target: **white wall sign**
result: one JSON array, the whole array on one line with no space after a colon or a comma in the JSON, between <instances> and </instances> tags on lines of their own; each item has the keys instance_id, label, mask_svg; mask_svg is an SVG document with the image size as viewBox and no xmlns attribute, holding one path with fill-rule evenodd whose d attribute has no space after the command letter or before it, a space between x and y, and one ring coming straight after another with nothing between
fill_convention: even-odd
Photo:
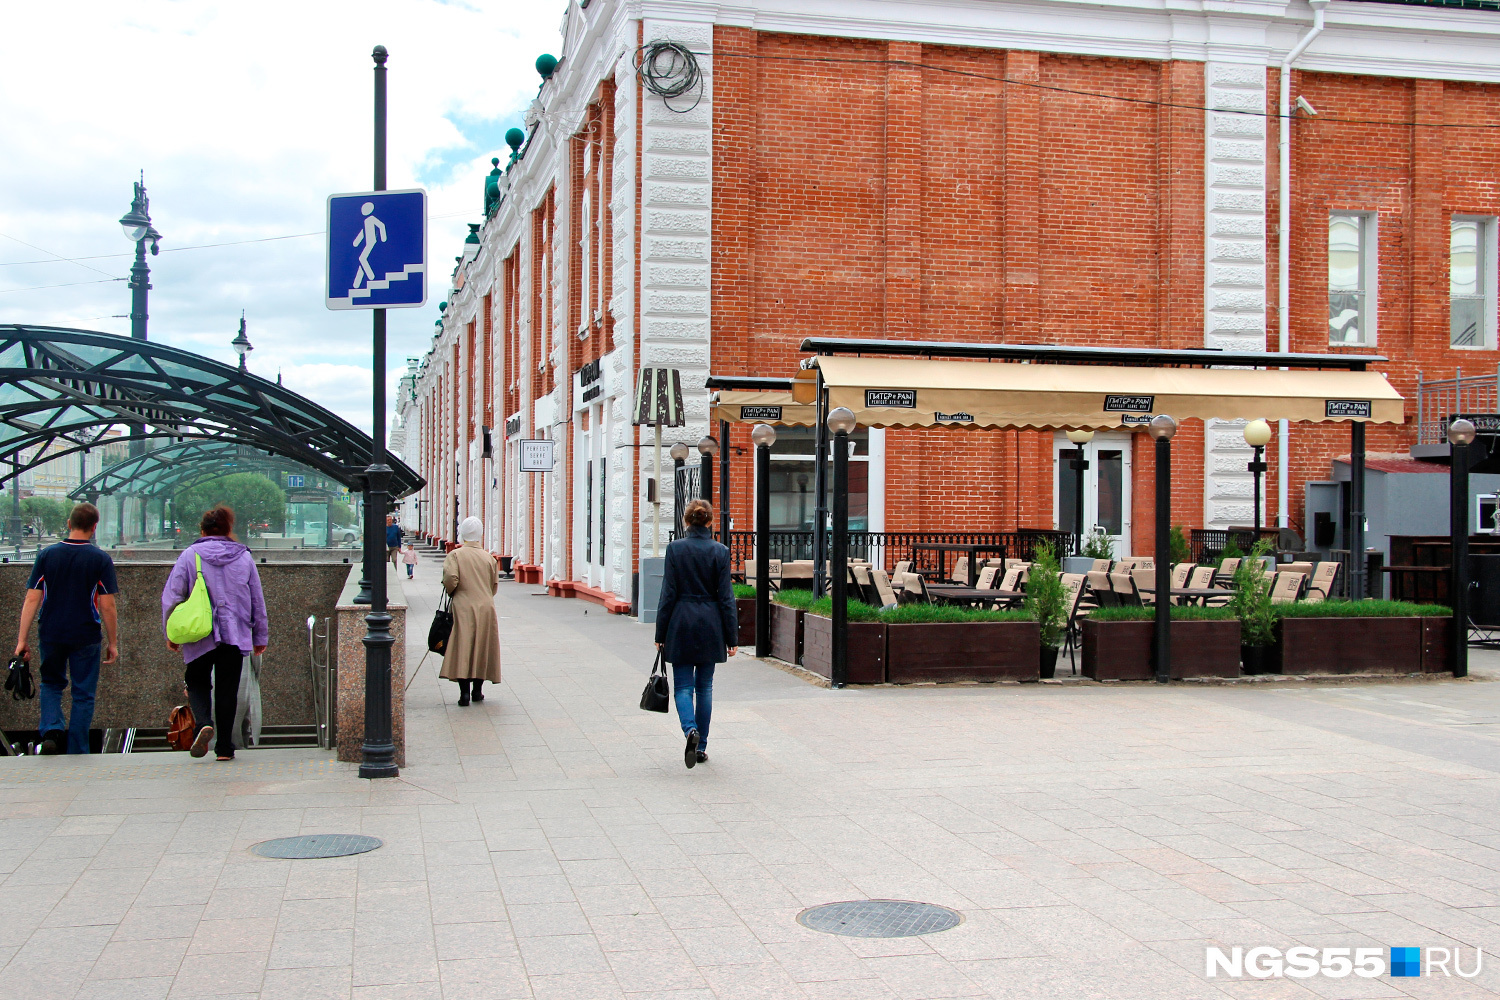
<instances>
[{"instance_id":1,"label":"white wall sign","mask_svg":"<svg viewBox=\"0 0 1500 1000\"><path fill-rule=\"evenodd\" d=\"M555 464L555 442L545 439L529 439L520 441L519 471L544 472L551 471Z\"/></svg>"}]
</instances>

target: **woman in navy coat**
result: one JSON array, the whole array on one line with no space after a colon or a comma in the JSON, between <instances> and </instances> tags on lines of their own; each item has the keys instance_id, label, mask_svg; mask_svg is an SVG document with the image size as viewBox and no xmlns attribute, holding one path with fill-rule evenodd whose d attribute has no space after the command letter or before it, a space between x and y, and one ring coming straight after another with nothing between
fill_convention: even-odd
<instances>
[{"instance_id":1,"label":"woman in navy coat","mask_svg":"<svg viewBox=\"0 0 1500 1000\"><path fill-rule=\"evenodd\" d=\"M712 683L716 664L736 654L738 619L730 573L730 551L714 540L708 527L713 508L704 500L692 500L683 513L687 536L671 543L666 550L664 573L656 622L656 644L672 667L675 703L686 740L684 759L688 769L707 760L706 748L712 710Z\"/></svg>"}]
</instances>

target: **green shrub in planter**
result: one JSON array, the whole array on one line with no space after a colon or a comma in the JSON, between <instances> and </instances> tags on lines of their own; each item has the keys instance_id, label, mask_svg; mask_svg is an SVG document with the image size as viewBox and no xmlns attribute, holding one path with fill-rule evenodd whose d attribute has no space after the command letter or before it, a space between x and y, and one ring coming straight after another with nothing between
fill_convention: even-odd
<instances>
[{"instance_id":1,"label":"green shrub in planter","mask_svg":"<svg viewBox=\"0 0 1500 1000\"><path fill-rule=\"evenodd\" d=\"M848 599L846 603L847 620L851 622L874 622L883 620L879 609L860 601ZM804 607L805 613L832 618L832 597L826 596L811 601Z\"/></svg>"},{"instance_id":2,"label":"green shrub in planter","mask_svg":"<svg viewBox=\"0 0 1500 1000\"><path fill-rule=\"evenodd\" d=\"M1096 524L1086 536L1079 552L1080 556L1092 559L1114 559L1113 542L1102 526Z\"/></svg>"},{"instance_id":3,"label":"green shrub in planter","mask_svg":"<svg viewBox=\"0 0 1500 1000\"><path fill-rule=\"evenodd\" d=\"M1169 534L1169 542L1170 558L1173 563L1182 563L1188 561L1190 554L1190 549L1183 524L1178 524L1171 527Z\"/></svg>"},{"instance_id":4,"label":"green shrub in planter","mask_svg":"<svg viewBox=\"0 0 1500 1000\"><path fill-rule=\"evenodd\" d=\"M1244 554L1240 549L1233 538L1229 538L1214 565L1215 571L1220 571L1225 560L1231 558L1243 558Z\"/></svg>"},{"instance_id":5,"label":"green shrub in planter","mask_svg":"<svg viewBox=\"0 0 1500 1000\"><path fill-rule=\"evenodd\" d=\"M1008 610L1000 611L945 605L910 604L880 611L878 620L890 625L933 623L1000 622L1030 621L1032 617L1023 611Z\"/></svg>"},{"instance_id":6,"label":"green shrub in planter","mask_svg":"<svg viewBox=\"0 0 1500 1000\"><path fill-rule=\"evenodd\" d=\"M733 591L735 599L753 599L757 596L756 589L753 585L741 584L733 584Z\"/></svg>"},{"instance_id":7,"label":"green shrub in planter","mask_svg":"<svg viewBox=\"0 0 1500 1000\"><path fill-rule=\"evenodd\" d=\"M1172 621L1214 621L1231 620L1236 617L1229 607L1174 606L1170 609ZM1126 621L1154 621L1155 612L1153 607L1115 607L1096 609L1088 615L1091 620L1103 622Z\"/></svg>"},{"instance_id":8,"label":"green shrub in planter","mask_svg":"<svg viewBox=\"0 0 1500 1000\"><path fill-rule=\"evenodd\" d=\"M1271 553L1270 540L1261 540L1253 546L1250 558L1242 558L1233 578L1233 596L1227 606L1240 621L1242 646L1263 647L1274 643L1274 606L1270 600L1271 582L1264 575L1259 558Z\"/></svg>"},{"instance_id":9,"label":"green shrub in planter","mask_svg":"<svg viewBox=\"0 0 1500 1000\"><path fill-rule=\"evenodd\" d=\"M1029 574L1023 606L1024 613L1039 624L1042 646L1055 648L1061 645L1066 627L1067 611L1067 593L1062 584L1058 559L1051 545L1045 542L1036 546L1034 563Z\"/></svg>"},{"instance_id":10,"label":"green shrub in planter","mask_svg":"<svg viewBox=\"0 0 1500 1000\"><path fill-rule=\"evenodd\" d=\"M1334 618L1363 617L1376 618L1401 617L1452 617L1452 610L1446 606L1417 604L1408 602L1385 600L1373 600L1353 601L1338 599L1312 603L1302 602L1288 604L1272 605L1273 616L1284 618Z\"/></svg>"},{"instance_id":11,"label":"green shrub in planter","mask_svg":"<svg viewBox=\"0 0 1500 1000\"><path fill-rule=\"evenodd\" d=\"M773 595L772 600L776 603L789 608L805 611L809 609L816 599L810 589L793 588L783 588Z\"/></svg>"}]
</instances>

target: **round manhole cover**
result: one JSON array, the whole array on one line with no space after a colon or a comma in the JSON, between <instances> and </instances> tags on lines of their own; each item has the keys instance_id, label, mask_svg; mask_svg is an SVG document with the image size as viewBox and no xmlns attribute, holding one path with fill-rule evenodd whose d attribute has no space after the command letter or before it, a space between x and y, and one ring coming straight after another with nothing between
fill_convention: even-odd
<instances>
[{"instance_id":1,"label":"round manhole cover","mask_svg":"<svg viewBox=\"0 0 1500 1000\"><path fill-rule=\"evenodd\" d=\"M251 848L252 852L263 857L279 859L319 859L355 855L371 851L382 846L383 842L378 838L361 835L333 834L305 835L268 840L257 844Z\"/></svg>"},{"instance_id":2,"label":"round manhole cover","mask_svg":"<svg viewBox=\"0 0 1500 1000\"><path fill-rule=\"evenodd\" d=\"M916 936L944 931L958 925L963 919L959 912L939 905L900 900L861 900L831 903L804 910L798 916L798 922L814 930L845 936L868 938L891 938Z\"/></svg>"}]
</instances>

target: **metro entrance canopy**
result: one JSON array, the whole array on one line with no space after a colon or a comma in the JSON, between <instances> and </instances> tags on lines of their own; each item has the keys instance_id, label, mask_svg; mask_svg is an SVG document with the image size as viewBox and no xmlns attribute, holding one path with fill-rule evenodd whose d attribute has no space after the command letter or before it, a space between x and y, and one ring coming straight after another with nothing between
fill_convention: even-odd
<instances>
[{"instance_id":1,"label":"metro entrance canopy","mask_svg":"<svg viewBox=\"0 0 1500 1000\"><path fill-rule=\"evenodd\" d=\"M273 382L194 354L156 343L78 329L0 324L0 484L39 464L110 442L157 440L216 442L247 446L285 458L323 474L350 489L361 489L364 470L371 462L371 437L325 408ZM387 455L392 471L390 494L401 498L423 487L424 481L403 463ZM111 428L126 427L125 436L110 436Z\"/></svg>"}]
</instances>

